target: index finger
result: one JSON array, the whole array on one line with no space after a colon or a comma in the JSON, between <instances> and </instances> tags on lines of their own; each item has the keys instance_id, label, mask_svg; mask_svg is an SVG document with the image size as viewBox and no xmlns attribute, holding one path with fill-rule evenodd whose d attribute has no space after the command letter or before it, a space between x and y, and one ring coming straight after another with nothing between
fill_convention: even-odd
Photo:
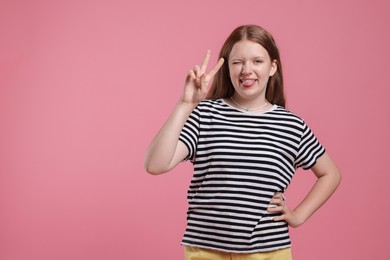
<instances>
[{"instance_id":1,"label":"index finger","mask_svg":"<svg viewBox=\"0 0 390 260\"><path fill-rule=\"evenodd\" d=\"M210 77L214 77L214 76L222 66L224 62L224 60L225 59L221 58L217 61L219 62L209 71L208 76Z\"/></svg>"},{"instance_id":2,"label":"index finger","mask_svg":"<svg viewBox=\"0 0 390 260\"><path fill-rule=\"evenodd\" d=\"M204 59L200 69L201 75L203 75L206 71L207 66L210 58L210 55L211 51L209 50L207 50L206 55Z\"/></svg>"}]
</instances>

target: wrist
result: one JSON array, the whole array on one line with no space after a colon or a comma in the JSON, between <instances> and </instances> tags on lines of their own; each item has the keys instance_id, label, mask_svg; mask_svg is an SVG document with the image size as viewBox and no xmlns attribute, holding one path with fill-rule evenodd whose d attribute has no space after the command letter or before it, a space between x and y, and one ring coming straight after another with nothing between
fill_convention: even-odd
<instances>
[{"instance_id":1,"label":"wrist","mask_svg":"<svg viewBox=\"0 0 390 260\"><path fill-rule=\"evenodd\" d=\"M310 216L309 216L303 212L299 211L299 209L295 208L297 209L292 210L294 216L294 220L292 224L291 222L291 226L296 227L298 227L305 223Z\"/></svg>"},{"instance_id":2,"label":"wrist","mask_svg":"<svg viewBox=\"0 0 390 260\"><path fill-rule=\"evenodd\" d=\"M182 107L186 109L188 109L192 111L198 104L199 103L197 103L186 101L182 99L180 99L177 104L177 106Z\"/></svg>"}]
</instances>

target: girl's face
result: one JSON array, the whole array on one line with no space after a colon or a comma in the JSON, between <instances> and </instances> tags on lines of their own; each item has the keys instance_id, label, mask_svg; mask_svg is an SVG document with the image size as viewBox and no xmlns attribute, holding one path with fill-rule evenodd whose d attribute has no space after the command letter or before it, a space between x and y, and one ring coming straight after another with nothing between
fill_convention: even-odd
<instances>
[{"instance_id":1,"label":"girl's face","mask_svg":"<svg viewBox=\"0 0 390 260\"><path fill-rule=\"evenodd\" d=\"M265 93L269 77L273 75L277 69L276 61L271 61L267 50L261 45L255 42L248 40L241 40L234 45L231 51L228 64L230 73L230 78L235 90L234 97L243 101L258 103L265 102Z\"/></svg>"}]
</instances>

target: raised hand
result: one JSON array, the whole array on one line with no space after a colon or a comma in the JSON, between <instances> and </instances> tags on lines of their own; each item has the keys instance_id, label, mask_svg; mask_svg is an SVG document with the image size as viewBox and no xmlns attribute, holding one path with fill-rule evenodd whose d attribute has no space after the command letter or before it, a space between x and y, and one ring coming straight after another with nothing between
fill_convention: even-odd
<instances>
[{"instance_id":1,"label":"raised hand","mask_svg":"<svg viewBox=\"0 0 390 260\"><path fill-rule=\"evenodd\" d=\"M189 71L186 79L183 93L180 102L177 103L173 111L166 122L154 138L150 146L146 155L144 164L147 171L152 174L160 174L168 171L174 168L179 163L183 161L188 154L188 149L183 142L179 141L179 135L186 121L196 105L204 99L209 89L209 85L211 81L224 62L221 58L214 67L206 74L206 71L210 56L210 51L208 51L201 66L196 65L193 69Z\"/></svg>"},{"instance_id":2,"label":"raised hand","mask_svg":"<svg viewBox=\"0 0 390 260\"><path fill-rule=\"evenodd\" d=\"M206 71L210 57L210 50L208 50L201 66L195 65L193 69L189 71L186 79L183 93L181 99L181 101L188 103L197 104L205 98L207 93L209 89L209 85L211 81L215 75L224 63L224 59L220 58L216 65L206 74Z\"/></svg>"}]
</instances>

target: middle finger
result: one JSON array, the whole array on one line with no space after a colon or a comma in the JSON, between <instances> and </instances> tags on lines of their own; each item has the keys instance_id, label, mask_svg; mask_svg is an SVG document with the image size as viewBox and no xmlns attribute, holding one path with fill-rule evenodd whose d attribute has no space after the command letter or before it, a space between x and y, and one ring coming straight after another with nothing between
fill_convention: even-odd
<instances>
[{"instance_id":1,"label":"middle finger","mask_svg":"<svg viewBox=\"0 0 390 260\"><path fill-rule=\"evenodd\" d=\"M199 65L195 65L193 70L195 75L195 77L200 78L202 75L202 73L201 73Z\"/></svg>"},{"instance_id":2,"label":"middle finger","mask_svg":"<svg viewBox=\"0 0 390 260\"><path fill-rule=\"evenodd\" d=\"M201 75L203 75L206 71L207 67L210 57L210 55L211 51L209 50L207 50L206 54L200 69Z\"/></svg>"}]
</instances>

